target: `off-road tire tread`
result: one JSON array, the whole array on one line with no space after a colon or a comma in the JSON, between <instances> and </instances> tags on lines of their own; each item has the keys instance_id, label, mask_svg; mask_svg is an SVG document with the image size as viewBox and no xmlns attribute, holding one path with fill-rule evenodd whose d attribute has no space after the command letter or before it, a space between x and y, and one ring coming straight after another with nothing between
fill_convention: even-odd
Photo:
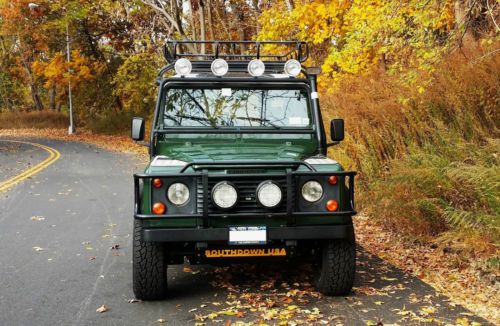
<instances>
[{"instance_id":1,"label":"off-road tire tread","mask_svg":"<svg viewBox=\"0 0 500 326\"><path fill-rule=\"evenodd\" d=\"M133 247L133 290L136 298L142 300L157 300L164 299L167 294L167 266L165 256L164 247L160 244L152 242L146 242L142 240L142 221L134 220Z\"/></svg>"},{"instance_id":2,"label":"off-road tire tread","mask_svg":"<svg viewBox=\"0 0 500 326\"><path fill-rule=\"evenodd\" d=\"M318 275L316 285L319 291L324 294L330 296L344 296L349 294L352 288L354 282L356 265L356 254L355 241L353 236L352 240L338 240L326 242L324 245L322 255L322 265Z\"/></svg>"}]
</instances>

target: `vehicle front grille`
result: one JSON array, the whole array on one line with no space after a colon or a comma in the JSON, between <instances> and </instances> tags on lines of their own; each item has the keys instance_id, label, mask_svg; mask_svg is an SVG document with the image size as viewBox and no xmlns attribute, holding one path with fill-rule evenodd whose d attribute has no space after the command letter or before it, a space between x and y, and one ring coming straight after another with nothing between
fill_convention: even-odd
<instances>
[{"instance_id":1,"label":"vehicle front grille","mask_svg":"<svg viewBox=\"0 0 500 326\"><path fill-rule=\"evenodd\" d=\"M286 176L279 178L266 178L265 176L258 178L243 177L239 176L238 180L231 178L224 179L220 178L208 178L208 214L221 214L250 213L285 213L286 211L287 187ZM238 192L238 202L231 210L221 210L212 203L211 192L214 186L219 182L224 180L230 182L235 186ZM282 191L282 200L278 207L271 209L263 207L258 203L256 196L256 190L260 182L271 180L277 183L280 187ZM203 187L201 179L200 177L197 183L197 212L202 215L203 212Z\"/></svg>"}]
</instances>

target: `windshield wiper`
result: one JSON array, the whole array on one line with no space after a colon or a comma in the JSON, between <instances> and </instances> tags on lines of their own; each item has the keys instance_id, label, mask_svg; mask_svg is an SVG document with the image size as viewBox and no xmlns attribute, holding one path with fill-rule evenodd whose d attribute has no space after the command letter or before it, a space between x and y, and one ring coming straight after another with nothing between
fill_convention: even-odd
<instances>
[{"instance_id":1,"label":"windshield wiper","mask_svg":"<svg viewBox=\"0 0 500 326\"><path fill-rule=\"evenodd\" d=\"M268 119L266 119L255 117L236 117L236 119L238 119L250 121L256 121L261 122L262 125L266 125L271 126L276 129L281 129L281 127L272 122Z\"/></svg>"},{"instance_id":2,"label":"windshield wiper","mask_svg":"<svg viewBox=\"0 0 500 326\"><path fill-rule=\"evenodd\" d=\"M204 122L208 123L203 125L205 126L210 126L216 129L218 129L218 126L212 123L209 119L201 117L198 117L190 115L178 115L174 117L172 116L166 115L165 118L175 122L180 125L179 121L178 121L174 118L180 118L192 120L200 122Z\"/></svg>"}]
</instances>

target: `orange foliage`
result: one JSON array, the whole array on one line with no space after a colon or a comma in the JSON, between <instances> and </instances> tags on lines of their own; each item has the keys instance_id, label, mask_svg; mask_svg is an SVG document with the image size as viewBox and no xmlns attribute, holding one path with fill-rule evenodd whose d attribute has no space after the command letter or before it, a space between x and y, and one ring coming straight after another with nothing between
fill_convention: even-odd
<instances>
[{"instance_id":1,"label":"orange foliage","mask_svg":"<svg viewBox=\"0 0 500 326\"><path fill-rule=\"evenodd\" d=\"M44 62L40 60L34 62L32 66L34 73L46 80L45 87L50 88L52 85L65 86L70 79L73 86L78 86L79 82L93 80L104 68L102 64L95 62L91 62L88 58L83 56L79 50L73 50L70 63L67 62L64 54L60 52L55 55L49 62ZM72 72L68 73L68 68Z\"/></svg>"}]
</instances>

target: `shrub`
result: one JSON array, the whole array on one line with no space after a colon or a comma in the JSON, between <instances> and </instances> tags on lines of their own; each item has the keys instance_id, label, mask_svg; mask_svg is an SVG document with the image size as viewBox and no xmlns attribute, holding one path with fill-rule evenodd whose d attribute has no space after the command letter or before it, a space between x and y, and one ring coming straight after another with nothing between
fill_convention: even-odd
<instances>
[{"instance_id":1,"label":"shrub","mask_svg":"<svg viewBox=\"0 0 500 326\"><path fill-rule=\"evenodd\" d=\"M69 119L67 114L56 111L46 110L41 111L23 112L4 112L0 113L0 129L8 129L31 128L68 128L69 124Z\"/></svg>"}]
</instances>

